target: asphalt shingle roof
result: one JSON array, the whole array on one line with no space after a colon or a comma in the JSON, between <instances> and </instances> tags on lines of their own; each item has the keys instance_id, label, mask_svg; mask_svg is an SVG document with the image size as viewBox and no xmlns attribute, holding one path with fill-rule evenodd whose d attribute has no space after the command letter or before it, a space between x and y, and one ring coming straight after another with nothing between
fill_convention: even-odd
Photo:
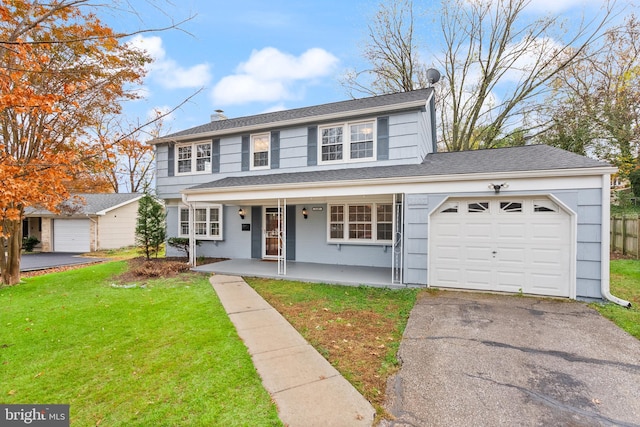
<instances>
[{"instance_id":1,"label":"asphalt shingle roof","mask_svg":"<svg viewBox=\"0 0 640 427\"><path fill-rule=\"evenodd\" d=\"M611 166L609 164L546 145L531 145L527 146L457 152L429 153L421 164L335 169L325 170L230 177L190 187L191 190L261 185L281 185L301 183L328 182L375 179L425 176L530 171L595 168Z\"/></svg>"},{"instance_id":2,"label":"asphalt shingle roof","mask_svg":"<svg viewBox=\"0 0 640 427\"><path fill-rule=\"evenodd\" d=\"M68 200L64 202L65 205L72 207L74 214L89 215L94 215L99 212L133 200L143 195L136 193L106 193L104 194L75 194ZM45 209L29 208L24 213L28 215L52 215L50 211ZM82 199L77 199L73 196L79 196Z\"/></svg>"},{"instance_id":3,"label":"asphalt shingle roof","mask_svg":"<svg viewBox=\"0 0 640 427\"><path fill-rule=\"evenodd\" d=\"M165 136L159 139L163 140L204 133L227 130L259 125L275 125L283 121L316 117L336 113L356 113L360 110L375 108L381 108L387 106L422 100L426 102L432 89L426 88L418 90L350 100L307 107L261 114L236 118L230 118L211 122Z\"/></svg>"}]
</instances>

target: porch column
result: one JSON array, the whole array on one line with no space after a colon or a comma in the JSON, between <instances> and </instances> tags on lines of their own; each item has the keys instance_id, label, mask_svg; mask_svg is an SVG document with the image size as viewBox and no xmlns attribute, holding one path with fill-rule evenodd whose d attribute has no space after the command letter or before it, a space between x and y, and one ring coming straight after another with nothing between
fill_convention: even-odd
<instances>
[{"instance_id":1,"label":"porch column","mask_svg":"<svg viewBox=\"0 0 640 427\"><path fill-rule=\"evenodd\" d=\"M287 215L286 211L287 205L286 198L282 200L278 197L278 211L279 215L278 228L279 243L278 248L278 275L286 275L286 244L287 238L286 231Z\"/></svg>"},{"instance_id":2,"label":"porch column","mask_svg":"<svg viewBox=\"0 0 640 427\"><path fill-rule=\"evenodd\" d=\"M191 203L188 204L189 218L188 217L189 225L189 264L192 268L196 266L196 244L195 235L194 216L195 218L194 205Z\"/></svg>"}]
</instances>

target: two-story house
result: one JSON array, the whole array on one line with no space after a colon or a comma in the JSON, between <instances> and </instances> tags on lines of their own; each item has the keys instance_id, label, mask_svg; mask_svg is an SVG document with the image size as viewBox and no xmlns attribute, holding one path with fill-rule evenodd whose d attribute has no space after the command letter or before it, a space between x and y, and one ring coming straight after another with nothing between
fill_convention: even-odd
<instances>
[{"instance_id":1,"label":"two-story house","mask_svg":"<svg viewBox=\"0 0 640 427\"><path fill-rule=\"evenodd\" d=\"M435 113L432 88L409 92L378 96L238 118L225 118L215 114L208 123L154 140L157 162L157 194L166 202L168 235L192 238L192 256L226 257L235 260L272 260L273 275L286 275L287 263L315 263L330 271L338 266L385 268L387 284L428 286L514 292L575 298L609 297L609 179L615 169L610 165L545 145L461 152L436 152Z\"/></svg>"}]
</instances>

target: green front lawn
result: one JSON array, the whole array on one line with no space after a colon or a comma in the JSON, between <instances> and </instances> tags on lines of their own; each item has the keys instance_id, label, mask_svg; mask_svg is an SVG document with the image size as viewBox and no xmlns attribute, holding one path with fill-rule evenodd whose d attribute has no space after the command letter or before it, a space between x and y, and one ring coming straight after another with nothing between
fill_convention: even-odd
<instances>
[{"instance_id":1,"label":"green front lawn","mask_svg":"<svg viewBox=\"0 0 640 427\"><path fill-rule=\"evenodd\" d=\"M119 287L112 278L126 269L126 262L113 262L26 279L26 283L13 287L0 288L0 400L4 403L70 403L72 425L130 426L134 425L193 426L238 426L251 425L270 426L281 425L274 405L264 389L247 352L209 283L207 277L191 274L182 275L177 278L148 281L145 287Z\"/></svg>"},{"instance_id":2,"label":"green front lawn","mask_svg":"<svg viewBox=\"0 0 640 427\"><path fill-rule=\"evenodd\" d=\"M247 282L292 324L304 337L312 345L375 407L379 418L388 416L383 409L387 379L400 368L397 354L410 312L414 305L419 291L415 289L394 290L362 286L355 287L255 278L244 278Z\"/></svg>"},{"instance_id":3,"label":"green front lawn","mask_svg":"<svg viewBox=\"0 0 640 427\"><path fill-rule=\"evenodd\" d=\"M594 304L594 307L605 317L611 320L621 328L640 340L640 260L611 260L610 290L613 295L631 302L632 308L625 308L612 303L602 304Z\"/></svg>"}]
</instances>

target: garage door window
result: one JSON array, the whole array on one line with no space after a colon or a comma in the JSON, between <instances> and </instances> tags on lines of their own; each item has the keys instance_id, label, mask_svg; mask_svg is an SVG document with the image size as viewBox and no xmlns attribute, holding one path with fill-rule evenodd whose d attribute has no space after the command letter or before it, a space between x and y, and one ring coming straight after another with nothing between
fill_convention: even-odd
<instances>
[{"instance_id":1,"label":"garage door window","mask_svg":"<svg viewBox=\"0 0 640 427\"><path fill-rule=\"evenodd\" d=\"M489 202L470 202L468 205L468 212L471 213L488 213L489 211Z\"/></svg>"},{"instance_id":2,"label":"garage door window","mask_svg":"<svg viewBox=\"0 0 640 427\"><path fill-rule=\"evenodd\" d=\"M559 206L549 200L534 200L533 205L533 210L535 213L546 212L551 213L555 213L559 211Z\"/></svg>"},{"instance_id":3,"label":"garage door window","mask_svg":"<svg viewBox=\"0 0 640 427\"><path fill-rule=\"evenodd\" d=\"M457 202L446 202L441 208L440 213L457 213L459 208L459 203Z\"/></svg>"},{"instance_id":4,"label":"garage door window","mask_svg":"<svg viewBox=\"0 0 640 427\"><path fill-rule=\"evenodd\" d=\"M500 202L500 211L506 213L522 213L523 211L523 206L522 202L508 201L503 201L505 202Z\"/></svg>"}]
</instances>

